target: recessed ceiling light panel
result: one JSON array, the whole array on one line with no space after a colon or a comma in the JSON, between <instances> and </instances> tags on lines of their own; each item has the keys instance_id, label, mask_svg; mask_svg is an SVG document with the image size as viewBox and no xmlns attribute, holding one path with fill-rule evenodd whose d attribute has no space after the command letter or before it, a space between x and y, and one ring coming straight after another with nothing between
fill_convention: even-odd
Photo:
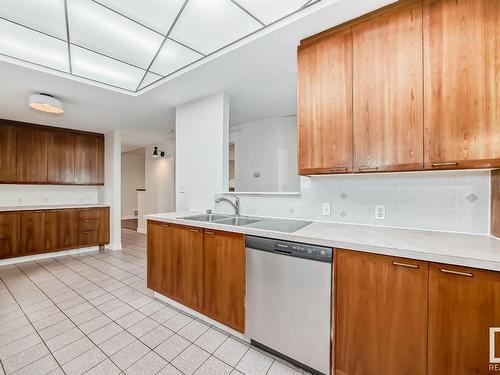
<instances>
[{"instance_id":1,"label":"recessed ceiling light panel","mask_svg":"<svg viewBox=\"0 0 500 375\"><path fill-rule=\"evenodd\" d=\"M62 114L64 111L62 102L58 99L49 94L39 93L41 94L34 94L29 97L29 106L34 109L39 111L48 113L53 114Z\"/></svg>"},{"instance_id":2,"label":"recessed ceiling light panel","mask_svg":"<svg viewBox=\"0 0 500 375\"><path fill-rule=\"evenodd\" d=\"M66 24L65 17L64 0L0 0L0 17L11 20L20 24L62 39L66 40Z\"/></svg>"},{"instance_id":3,"label":"recessed ceiling light panel","mask_svg":"<svg viewBox=\"0 0 500 375\"><path fill-rule=\"evenodd\" d=\"M273 1L265 0L234 0L245 9L266 25L270 24L299 10L303 6L305 5L306 1L302 0L271 0Z\"/></svg>"},{"instance_id":4,"label":"recessed ceiling light panel","mask_svg":"<svg viewBox=\"0 0 500 375\"><path fill-rule=\"evenodd\" d=\"M167 34L183 4L185 0L143 0L139 1L135 0L98 0L98 2L107 6L114 10L143 24L165 35Z\"/></svg>"},{"instance_id":5,"label":"recessed ceiling light panel","mask_svg":"<svg viewBox=\"0 0 500 375\"><path fill-rule=\"evenodd\" d=\"M158 50L164 38L160 35L90 0L68 0L68 14L70 25L70 41L81 46L142 68L147 68Z\"/></svg>"},{"instance_id":6,"label":"recessed ceiling light panel","mask_svg":"<svg viewBox=\"0 0 500 375\"><path fill-rule=\"evenodd\" d=\"M134 67L75 46L71 46L71 52L73 73L81 77L89 78L93 80L127 90L135 91L146 71Z\"/></svg>"},{"instance_id":7,"label":"recessed ceiling light panel","mask_svg":"<svg viewBox=\"0 0 500 375\"><path fill-rule=\"evenodd\" d=\"M0 19L0 53L12 57L61 71L68 72L69 70L67 43L31 30L4 20Z\"/></svg>"},{"instance_id":8,"label":"recessed ceiling light panel","mask_svg":"<svg viewBox=\"0 0 500 375\"><path fill-rule=\"evenodd\" d=\"M203 57L204 56L171 40L167 40L163 46L154 63L151 68L151 70L159 74L166 76Z\"/></svg>"},{"instance_id":9,"label":"recessed ceiling light panel","mask_svg":"<svg viewBox=\"0 0 500 375\"><path fill-rule=\"evenodd\" d=\"M139 88L139 90L161 79L162 77L156 74L149 72L148 72L144 78L144 79Z\"/></svg>"},{"instance_id":10,"label":"recessed ceiling light panel","mask_svg":"<svg viewBox=\"0 0 500 375\"><path fill-rule=\"evenodd\" d=\"M204 54L209 54L234 42L262 28L262 25L240 8L229 0L190 0L182 13L171 34L172 38Z\"/></svg>"}]
</instances>

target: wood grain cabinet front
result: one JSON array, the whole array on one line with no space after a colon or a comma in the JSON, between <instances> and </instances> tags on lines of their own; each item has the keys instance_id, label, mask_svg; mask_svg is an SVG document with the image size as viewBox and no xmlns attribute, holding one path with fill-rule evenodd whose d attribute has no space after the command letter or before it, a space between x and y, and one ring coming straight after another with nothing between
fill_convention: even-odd
<instances>
[{"instance_id":1,"label":"wood grain cabinet front","mask_svg":"<svg viewBox=\"0 0 500 375\"><path fill-rule=\"evenodd\" d=\"M16 127L10 125L2 124L0 121L0 183L15 183L17 180L17 164L16 160L17 146L17 136Z\"/></svg>"},{"instance_id":2,"label":"wood grain cabinet front","mask_svg":"<svg viewBox=\"0 0 500 375\"><path fill-rule=\"evenodd\" d=\"M103 169L104 161L104 138L93 135L85 134L75 134L75 184L80 185L99 185L104 183Z\"/></svg>"},{"instance_id":3,"label":"wood grain cabinet front","mask_svg":"<svg viewBox=\"0 0 500 375\"><path fill-rule=\"evenodd\" d=\"M17 127L17 182L22 183L42 184L47 183L47 148L48 132L44 129L36 127Z\"/></svg>"},{"instance_id":4,"label":"wood grain cabinet front","mask_svg":"<svg viewBox=\"0 0 500 375\"><path fill-rule=\"evenodd\" d=\"M245 276L246 272L245 251L245 244L244 235L210 230L204 230L204 313L216 320L240 332L244 332L245 326L245 308L244 304L245 298Z\"/></svg>"},{"instance_id":5,"label":"wood grain cabinet front","mask_svg":"<svg viewBox=\"0 0 500 375\"><path fill-rule=\"evenodd\" d=\"M46 233L45 237L46 241L46 251L56 251L62 249L72 248L77 245L76 236L76 226L74 209L62 209L60 210L48 210L45 214L45 227Z\"/></svg>"},{"instance_id":6,"label":"wood grain cabinet front","mask_svg":"<svg viewBox=\"0 0 500 375\"><path fill-rule=\"evenodd\" d=\"M336 280L334 286L336 295L335 300L334 326L335 335L334 352L335 370L337 375L366 375L373 374L396 375L405 374L426 375L427 365L428 278L429 274L427 262L374 255L344 250L336 250L335 265Z\"/></svg>"},{"instance_id":7,"label":"wood grain cabinet front","mask_svg":"<svg viewBox=\"0 0 500 375\"><path fill-rule=\"evenodd\" d=\"M75 184L75 137L74 133L66 131L52 131L48 133L48 182L55 184Z\"/></svg>"},{"instance_id":8,"label":"wood grain cabinet front","mask_svg":"<svg viewBox=\"0 0 500 375\"><path fill-rule=\"evenodd\" d=\"M4 213L0 213L0 259L4 258L8 258L16 255L18 251L19 241L19 214L16 212L8 212Z\"/></svg>"},{"instance_id":9,"label":"wood grain cabinet front","mask_svg":"<svg viewBox=\"0 0 500 375\"><path fill-rule=\"evenodd\" d=\"M18 213L20 218L19 231L19 246L15 255L19 256L40 253L44 253L46 250L45 225L45 211L22 211Z\"/></svg>"}]
</instances>

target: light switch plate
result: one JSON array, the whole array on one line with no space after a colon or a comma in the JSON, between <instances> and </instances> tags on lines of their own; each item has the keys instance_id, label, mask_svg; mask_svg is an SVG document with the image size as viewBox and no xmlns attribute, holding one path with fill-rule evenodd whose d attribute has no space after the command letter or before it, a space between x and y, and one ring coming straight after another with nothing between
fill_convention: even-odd
<instances>
[{"instance_id":1,"label":"light switch plate","mask_svg":"<svg viewBox=\"0 0 500 375\"><path fill-rule=\"evenodd\" d=\"M380 220L385 220L386 216L386 209L385 205L376 205L375 210L375 219Z\"/></svg>"},{"instance_id":2,"label":"light switch plate","mask_svg":"<svg viewBox=\"0 0 500 375\"><path fill-rule=\"evenodd\" d=\"M329 202L323 202L322 205L322 215L325 216L331 216L331 203Z\"/></svg>"}]
</instances>

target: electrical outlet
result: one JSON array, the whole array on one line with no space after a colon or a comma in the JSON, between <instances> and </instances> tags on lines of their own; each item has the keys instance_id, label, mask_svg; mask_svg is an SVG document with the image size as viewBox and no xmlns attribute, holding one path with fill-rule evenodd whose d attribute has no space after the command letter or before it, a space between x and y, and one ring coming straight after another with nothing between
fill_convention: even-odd
<instances>
[{"instance_id":1,"label":"electrical outlet","mask_svg":"<svg viewBox=\"0 0 500 375\"><path fill-rule=\"evenodd\" d=\"M44 202L48 202L48 197L46 196L42 196L42 201Z\"/></svg>"},{"instance_id":2,"label":"electrical outlet","mask_svg":"<svg viewBox=\"0 0 500 375\"><path fill-rule=\"evenodd\" d=\"M386 209L385 205L376 205L375 210L375 219L380 220L385 220L386 216Z\"/></svg>"},{"instance_id":3,"label":"electrical outlet","mask_svg":"<svg viewBox=\"0 0 500 375\"><path fill-rule=\"evenodd\" d=\"M322 204L322 215L325 216L331 216L331 203L329 202L325 202L323 203Z\"/></svg>"}]
</instances>

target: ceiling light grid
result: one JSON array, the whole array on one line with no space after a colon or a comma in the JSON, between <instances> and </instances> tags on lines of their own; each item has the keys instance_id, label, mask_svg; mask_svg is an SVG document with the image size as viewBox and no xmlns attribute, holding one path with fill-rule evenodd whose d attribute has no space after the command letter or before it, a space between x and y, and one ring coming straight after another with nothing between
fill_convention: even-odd
<instances>
[{"instance_id":1,"label":"ceiling light grid","mask_svg":"<svg viewBox=\"0 0 500 375\"><path fill-rule=\"evenodd\" d=\"M9 61L16 60L68 74L133 94L139 92L161 80L226 48L322 0L205 0L88 0L0 0L0 56Z\"/></svg>"}]
</instances>

